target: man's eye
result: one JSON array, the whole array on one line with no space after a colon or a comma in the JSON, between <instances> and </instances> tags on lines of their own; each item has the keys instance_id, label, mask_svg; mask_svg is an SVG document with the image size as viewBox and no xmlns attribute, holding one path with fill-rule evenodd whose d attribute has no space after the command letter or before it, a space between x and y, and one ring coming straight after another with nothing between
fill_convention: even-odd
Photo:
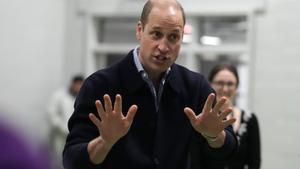
<instances>
[{"instance_id":1,"label":"man's eye","mask_svg":"<svg viewBox=\"0 0 300 169\"><path fill-rule=\"evenodd\" d=\"M153 38L155 39L159 39L161 37L161 33L157 31L156 31L152 33Z\"/></svg>"},{"instance_id":2,"label":"man's eye","mask_svg":"<svg viewBox=\"0 0 300 169\"><path fill-rule=\"evenodd\" d=\"M175 34L171 34L169 37L169 40L172 42L177 42L179 38L179 35Z\"/></svg>"}]
</instances>

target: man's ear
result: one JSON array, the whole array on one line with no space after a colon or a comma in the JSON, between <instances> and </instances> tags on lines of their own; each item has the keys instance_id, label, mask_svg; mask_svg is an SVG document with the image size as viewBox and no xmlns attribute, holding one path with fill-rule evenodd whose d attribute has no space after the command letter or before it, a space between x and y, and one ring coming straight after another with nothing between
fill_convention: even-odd
<instances>
[{"instance_id":1,"label":"man's ear","mask_svg":"<svg viewBox=\"0 0 300 169\"><path fill-rule=\"evenodd\" d=\"M140 40L141 38L141 34L143 30L143 27L141 21L139 21L136 26L136 36L137 40Z\"/></svg>"}]
</instances>

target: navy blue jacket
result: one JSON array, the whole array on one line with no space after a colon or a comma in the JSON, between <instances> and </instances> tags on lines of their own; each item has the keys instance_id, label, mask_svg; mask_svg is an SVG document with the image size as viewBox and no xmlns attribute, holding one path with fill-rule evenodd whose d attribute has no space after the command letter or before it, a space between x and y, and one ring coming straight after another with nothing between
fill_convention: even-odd
<instances>
[{"instance_id":1,"label":"navy blue jacket","mask_svg":"<svg viewBox=\"0 0 300 169\"><path fill-rule=\"evenodd\" d=\"M226 128L227 135L224 147L217 149L213 149L209 147L205 139L193 129L188 119L183 110L187 106L193 109L195 112L200 113L208 96L213 90L203 76L197 73L192 72L181 66L173 64L166 80L158 111L156 111L154 99L149 87L138 72L133 59L133 52L131 51L124 59L108 68L98 71L94 73L86 79L75 102L74 112L70 119L68 124L70 132L67 139L63 157L64 159L64 165L66 169L90 169L94 168L101 169L183 169L188 168L190 144L194 138L200 146L199 151L209 157L219 160L227 159L236 150L236 141L231 128ZM88 142L97 137L99 133L96 127L88 118L88 114L92 112L96 114L95 100L99 100L103 101L103 94L109 94L113 100L116 94L121 94L123 101L123 112L126 113L131 105L135 104L139 107L129 132L116 143L108 154L103 163L99 165L94 165L90 162L87 150L87 146Z\"/></svg>"}]
</instances>

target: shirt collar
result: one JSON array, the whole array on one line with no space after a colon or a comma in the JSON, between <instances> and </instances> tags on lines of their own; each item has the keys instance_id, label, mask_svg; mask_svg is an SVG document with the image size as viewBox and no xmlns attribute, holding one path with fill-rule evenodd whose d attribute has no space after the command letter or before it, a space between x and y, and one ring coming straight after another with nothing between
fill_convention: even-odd
<instances>
[{"instance_id":1,"label":"shirt collar","mask_svg":"<svg viewBox=\"0 0 300 169\"><path fill-rule=\"evenodd\" d=\"M135 65L139 73L140 72L146 72L143 67L140 61L139 54L139 50L140 46L138 46L140 45L136 46L133 52L134 60ZM169 67L165 73L164 77L166 77L169 73L171 69L171 67Z\"/></svg>"},{"instance_id":2,"label":"shirt collar","mask_svg":"<svg viewBox=\"0 0 300 169\"><path fill-rule=\"evenodd\" d=\"M145 71L140 61L138 53L139 47L140 46L136 46L133 52L134 60L135 65L138 71L138 72Z\"/></svg>"}]
</instances>

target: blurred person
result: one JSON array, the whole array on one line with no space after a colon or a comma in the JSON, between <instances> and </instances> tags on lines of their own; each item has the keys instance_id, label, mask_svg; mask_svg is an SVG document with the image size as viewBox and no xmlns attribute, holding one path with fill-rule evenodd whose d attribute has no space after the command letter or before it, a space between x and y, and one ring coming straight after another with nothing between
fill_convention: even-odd
<instances>
[{"instance_id":1,"label":"blurred person","mask_svg":"<svg viewBox=\"0 0 300 169\"><path fill-rule=\"evenodd\" d=\"M229 114L230 117L234 117L236 120L233 124L233 129L237 136L239 143L239 148L237 153L232 160L231 160L225 165L217 168L236 169L259 169L261 162L261 153L259 127L257 118L255 114L249 111L244 110L238 107L234 104L239 84L239 77L238 72L235 66L227 64L217 64L211 71L208 78L212 86L215 90L217 95L217 100L221 100L224 96L228 98L227 102L223 105L221 109L225 109L228 107L232 107L233 109L232 113Z\"/></svg>"},{"instance_id":2,"label":"blurred person","mask_svg":"<svg viewBox=\"0 0 300 169\"><path fill-rule=\"evenodd\" d=\"M230 125L234 122L234 118L224 119L231 111L230 107L219 114L219 110L226 101L225 97L215 103L215 95L207 80L201 75L174 63L179 53L182 41L185 22L184 10L176 0L151 0L146 2L139 21L136 26L136 36L139 41L140 45L128 53L126 57L117 63L105 69L95 72L86 79L75 102L75 109L69 121L68 125L70 132L68 136L64 151L64 165L66 169L79 169L83 168L108 169L151 169L155 168L168 169L182 169L189 168L189 147L191 140L197 139L201 145L198 151L217 161L226 160L237 150L237 140Z\"/></svg>"},{"instance_id":3,"label":"blurred person","mask_svg":"<svg viewBox=\"0 0 300 169\"><path fill-rule=\"evenodd\" d=\"M50 118L50 143L53 155L54 164L53 164L56 169L61 168L62 168L62 154L66 139L68 132L67 124L70 117L74 109L74 105L75 99L79 91L84 80L84 77L80 75L75 75L71 80L67 88L62 88L56 91L51 98L48 109L48 113Z\"/></svg>"},{"instance_id":4,"label":"blurred person","mask_svg":"<svg viewBox=\"0 0 300 169\"><path fill-rule=\"evenodd\" d=\"M22 132L16 128L4 123L1 118L0 127L0 151L1 149L0 158L0 168L3 169L50 169L50 164L49 159L48 152L44 151L37 151L35 146L29 144L27 139L20 134Z\"/></svg>"}]
</instances>

